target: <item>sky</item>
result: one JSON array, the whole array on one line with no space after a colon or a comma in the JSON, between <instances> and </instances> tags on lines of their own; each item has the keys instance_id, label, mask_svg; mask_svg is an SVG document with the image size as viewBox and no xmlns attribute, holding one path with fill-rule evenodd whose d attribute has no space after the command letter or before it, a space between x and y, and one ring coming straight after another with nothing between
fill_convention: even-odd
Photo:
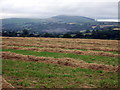
<instances>
[{"instance_id":1,"label":"sky","mask_svg":"<svg viewBox=\"0 0 120 90\"><path fill-rule=\"evenodd\" d=\"M0 18L48 18L53 16L62 15L82 16L84 16L96 19L117 19L118 17L118 1L120 0L0 0Z\"/></svg>"}]
</instances>

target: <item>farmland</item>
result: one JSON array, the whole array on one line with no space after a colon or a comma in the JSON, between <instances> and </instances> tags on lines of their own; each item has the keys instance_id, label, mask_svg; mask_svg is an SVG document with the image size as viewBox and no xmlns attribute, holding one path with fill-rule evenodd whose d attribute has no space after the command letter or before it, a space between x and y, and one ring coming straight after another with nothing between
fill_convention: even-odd
<instances>
[{"instance_id":1,"label":"farmland","mask_svg":"<svg viewBox=\"0 0 120 90\"><path fill-rule=\"evenodd\" d=\"M10 88L64 88L117 88L118 86L118 65L119 67L118 59L120 52L118 48L119 47L118 40L110 40L88 39L76 39L54 38L46 38L24 37L2 37L2 57L3 69L2 74L3 72L3 77L12 87ZM5 89L5 84L4 87Z\"/></svg>"}]
</instances>

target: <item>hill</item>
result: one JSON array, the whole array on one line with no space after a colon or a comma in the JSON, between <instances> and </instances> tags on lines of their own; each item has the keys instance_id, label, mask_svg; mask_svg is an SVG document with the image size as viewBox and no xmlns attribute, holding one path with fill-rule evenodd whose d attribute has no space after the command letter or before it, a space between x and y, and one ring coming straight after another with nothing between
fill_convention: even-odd
<instances>
[{"instance_id":1,"label":"hill","mask_svg":"<svg viewBox=\"0 0 120 90\"><path fill-rule=\"evenodd\" d=\"M80 16L74 16L58 15L60 16L56 16L49 18L44 19L30 18L14 18L2 19L2 31L15 31L20 32L25 29L29 30L29 32L34 33L42 33L40 34L48 33L57 34L74 33L89 30L101 30L101 25L103 26L107 25L108 26L112 26L119 25L115 22L98 22L91 18ZM116 26L115 28L117 28Z\"/></svg>"},{"instance_id":2,"label":"hill","mask_svg":"<svg viewBox=\"0 0 120 90\"><path fill-rule=\"evenodd\" d=\"M44 19L24 18L16 18L2 19L3 32L4 30L9 31L17 31L25 29L30 30L32 32L47 33L45 32L50 33L59 33L74 32L84 30L89 28L89 29L91 28L87 25L85 25L83 24L90 23L96 23L94 19L89 18L80 16L72 16L58 15L60 16L56 16L49 18Z\"/></svg>"},{"instance_id":3,"label":"hill","mask_svg":"<svg viewBox=\"0 0 120 90\"><path fill-rule=\"evenodd\" d=\"M95 20L87 17L79 16L72 16L62 15L58 15L60 16L56 16L52 17L52 19L60 22L69 23L80 23L91 22L95 22Z\"/></svg>"}]
</instances>

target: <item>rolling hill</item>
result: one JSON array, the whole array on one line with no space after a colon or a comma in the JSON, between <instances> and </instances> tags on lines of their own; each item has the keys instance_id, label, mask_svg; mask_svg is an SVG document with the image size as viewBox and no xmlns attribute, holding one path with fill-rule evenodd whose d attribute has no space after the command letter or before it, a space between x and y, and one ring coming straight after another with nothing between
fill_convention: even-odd
<instances>
[{"instance_id":1,"label":"rolling hill","mask_svg":"<svg viewBox=\"0 0 120 90\"><path fill-rule=\"evenodd\" d=\"M62 15L58 15L60 16L56 16L52 17L52 19L58 21L66 23L80 23L91 22L95 22L95 20L87 17L79 16L72 16Z\"/></svg>"},{"instance_id":2,"label":"rolling hill","mask_svg":"<svg viewBox=\"0 0 120 90\"><path fill-rule=\"evenodd\" d=\"M16 18L2 19L2 24L3 30L12 31L19 31L25 29L30 30L32 32L47 33L45 32L50 33L62 33L71 32L78 31L86 29L90 29L90 26L85 24L88 23L95 23L97 22L93 19L87 17L79 16L72 16L58 15L60 16L56 16L49 18L44 19L28 18ZM71 24L72 23L74 24Z\"/></svg>"}]
</instances>

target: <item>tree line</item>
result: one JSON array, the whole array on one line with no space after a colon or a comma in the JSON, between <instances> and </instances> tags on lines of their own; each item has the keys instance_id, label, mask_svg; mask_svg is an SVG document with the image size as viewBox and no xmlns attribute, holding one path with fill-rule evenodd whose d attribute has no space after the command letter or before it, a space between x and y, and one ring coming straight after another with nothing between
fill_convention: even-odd
<instances>
[{"instance_id":1,"label":"tree line","mask_svg":"<svg viewBox=\"0 0 120 90\"><path fill-rule=\"evenodd\" d=\"M42 37L57 38L79 38L94 39L116 39L116 40L120 39L120 31L118 30L107 30L109 29L105 30L95 30L89 31L91 30L86 30L86 32L73 32L75 33L71 32L63 34L59 34L45 33L30 33L30 31L25 29L20 32L10 31L4 31L2 32L2 36L9 37Z\"/></svg>"}]
</instances>

